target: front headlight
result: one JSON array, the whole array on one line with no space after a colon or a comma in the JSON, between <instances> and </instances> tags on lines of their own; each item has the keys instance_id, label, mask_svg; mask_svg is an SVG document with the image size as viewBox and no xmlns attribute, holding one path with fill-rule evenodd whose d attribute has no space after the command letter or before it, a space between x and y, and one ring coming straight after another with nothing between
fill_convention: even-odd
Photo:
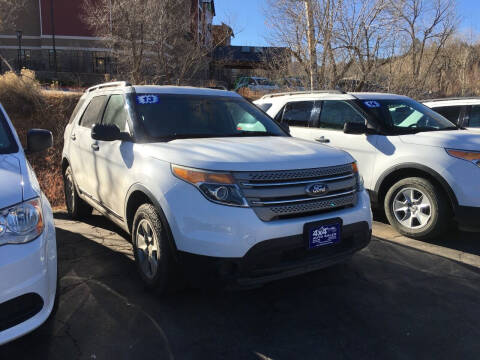
<instances>
[{"instance_id":1,"label":"front headlight","mask_svg":"<svg viewBox=\"0 0 480 360\"><path fill-rule=\"evenodd\" d=\"M19 244L26 243L35 239L43 232L44 227L41 203L40 198L35 198L5 209L0 210L0 245L7 244Z\"/></svg>"},{"instance_id":2,"label":"front headlight","mask_svg":"<svg viewBox=\"0 0 480 360\"><path fill-rule=\"evenodd\" d=\"M480 167L480 152L474 151L467 151L451 149L446 149L447 153L451 156L468 161L469 161Z\"/></svg>"},{"instance_id":3,"label":"front headlight","mask_svg":"<svg viewBox=\"0 0 480 360\"><path fill-rule=\"evenodd\" d=\"M224 173L201 170L172 165L172 172L176 177L189 183L197 187L204 196L209 200L213 202L225 205L243 207L249 207L239 188L236 184L232 175L228 173Z\"/></svg>"}]
</instances>

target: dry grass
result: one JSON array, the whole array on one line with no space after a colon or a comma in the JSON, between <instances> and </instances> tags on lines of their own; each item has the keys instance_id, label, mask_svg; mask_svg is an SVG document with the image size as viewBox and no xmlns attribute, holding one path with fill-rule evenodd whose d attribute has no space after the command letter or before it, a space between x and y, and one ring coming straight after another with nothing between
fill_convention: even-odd
<instances>
[{"instance_id":1,"label":"dry grass","mask_svg":"<svg viewBox=\"0 0 480 360\"><path fill-rule=\"evenodd\" d=\"M81 94L77 93L67 93L55 91L43 91L33 72L23 69L21 77L10 72L0 76L0 100L10 117L24 146L27 132L30 128L42 128L52 131L55 145L45 153L27 156L36 173L43 190L54 207L63 206L64 202L63 189L63 182L61 174L61 153L63 146L63 133L69 118Z\"/></svg>"}]
</instances>

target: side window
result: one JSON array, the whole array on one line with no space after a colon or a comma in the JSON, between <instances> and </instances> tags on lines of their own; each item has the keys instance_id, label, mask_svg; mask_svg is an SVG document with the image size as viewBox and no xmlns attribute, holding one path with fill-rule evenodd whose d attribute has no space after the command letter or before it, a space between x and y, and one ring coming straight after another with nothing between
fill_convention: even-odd
<instances>
[{"instance_id":1,"label":"side window","mask_svg":"<svg viewBox=\"0 0 480 360\"><path fill-rule=\"evenodd\" d=\"M71 116L69 120L69 124L73 122L77 115L79 111L82 107L85 102L85 99L83 98L81 98L74 109Z\"/></svg>"},{"instance_id":2,"label":"side window","mask_svg":"<svg viewBox=\"0 0 480 360\"><path fill-rule=\"evenodd\" d=\"M91 100L82 116L80 122L80 126L88 128L92 128L96 124L100 123L100 118L101 120L102 113L107 96L97 96Z\"/></svg>"},{"instance_id":3,"label":"side window","mask_svg":"<svg viewBox=\"0 0 480 360\"><path fill-rule=\"evenodd\" d=\"M257 84L253 78L250 78L248 81L248 85L254 86L257 85Z\"/></svg>"},{"instance_id":4,"label":"side window","mask_svg":"<svg viewBox=\"0 0 480 360\"><path fill-rule=\"evenodd\" d=\"M328 100L323 102L323 104L320 116L320 127L330 129L343 130L344 126L346 122L352 122L361 123L365 124L365 120L363 116L349 104L344 101L340 101Z\"/></svg>"},{"instance_id":5,"label":"side window","mask_svg":"<svg viewBox=\"0 0 480 360\"><path fill-rule=\"evenodd\" d=\"M290 126L307 127L311 127L312 116L312 112L314 109L314 101L302 101L296 102L288 103L285 107L283 114L282 122L286 123Z\"/></svg>"},{"instance_id":6,"label":"side window","mask_svg":"<svg viewBox=\"0 0 480 360\"><path fill-rule=\"evenodd\" d=\"M480 105L473 105L471 110L469 123L468 126L471 127L480 127Z\"/></svg>"},{"instance_id":7,"label":"side window","mask_svg":"<svg viewBox=\"0 0 480 360\"><path fill-rule=\"evenodd\" d=\"M461 106L447 106L443 107L436 107L431 109L433 110L449 120L455 124L457 124L459 119L461 110Z\"/></svg>"},{"instance_id":8,"label":"side window","mask_svg":"<svg viewBox=\"0 0 480 360\"><path fill-rule=\"evenodd\" d=\"M112 125L117 125L121 132L127 131L127 112L125 108L125 103L123 95L112 95L109 100L104 113L103 120L103 124Z\"/></svg>"}]
</instances>

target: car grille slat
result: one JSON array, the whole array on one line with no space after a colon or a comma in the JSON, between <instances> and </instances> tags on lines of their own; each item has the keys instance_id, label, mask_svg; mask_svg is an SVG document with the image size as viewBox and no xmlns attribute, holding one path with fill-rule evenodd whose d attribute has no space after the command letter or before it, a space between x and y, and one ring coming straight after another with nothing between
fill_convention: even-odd
<instances>
[{"instance_id":1,"label":"car grille slat","mask_svg":"<svg viewBox=\"0 0 480 360\"><path fill-rule=\"evenodd\" d=\"M282 171L254 172L241 172L233 173L249 204L262 221L271 221L284 218L306 216L317 213L336 210L346 207L354 206L357 200L357 179L350 164L332 167ZM317 183L324 184L328 187L327 193L317 196L310 194L307 189Z\"/></svg>"}]
</instances>

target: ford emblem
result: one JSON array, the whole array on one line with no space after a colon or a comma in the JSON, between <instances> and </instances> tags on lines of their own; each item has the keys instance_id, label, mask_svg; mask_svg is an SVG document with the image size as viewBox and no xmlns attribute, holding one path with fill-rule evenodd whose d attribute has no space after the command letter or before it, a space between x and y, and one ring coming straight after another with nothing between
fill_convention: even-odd
<instances>
[{"instance_id":1,"label":"ford emblem","mask_svg":"<svg viewBox=\"0 0 480 360\"><path fill-rule=\"evenodd\" d=\"M319 183L315 183L308 186L307 186L305 190L308 195L313 196L319 196L324 195L328 193L328 186L325 184Z\"/></svg>"}]
</instances>

